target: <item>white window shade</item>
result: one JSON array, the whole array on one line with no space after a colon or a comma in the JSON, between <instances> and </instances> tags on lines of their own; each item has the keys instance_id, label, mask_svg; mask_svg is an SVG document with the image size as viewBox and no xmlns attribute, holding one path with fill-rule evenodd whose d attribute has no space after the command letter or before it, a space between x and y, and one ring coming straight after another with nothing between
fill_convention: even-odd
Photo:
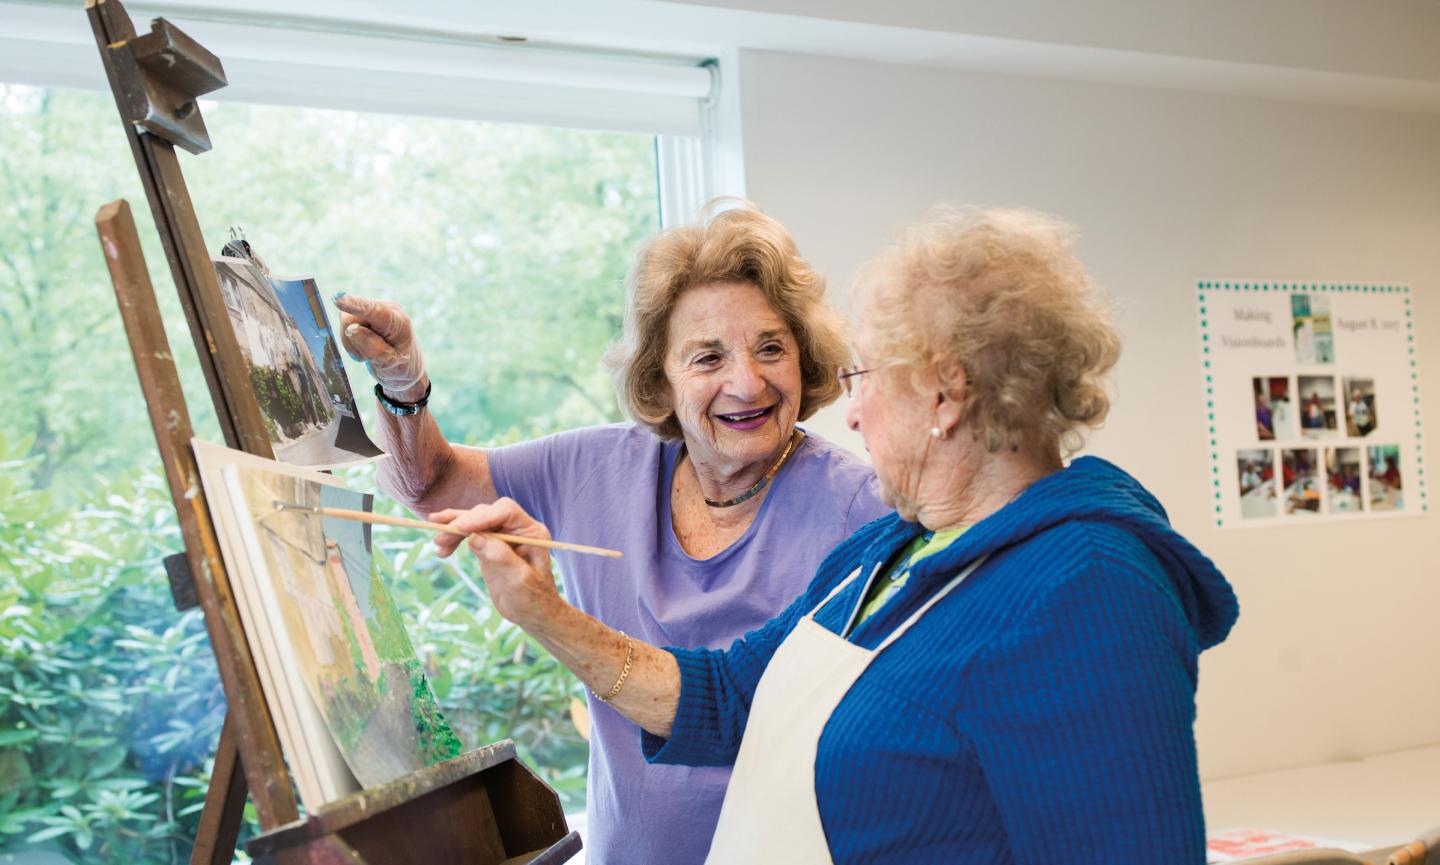
<instances>
[{"instance_id":1,"label":"white window shade","mask_svg":"<svg viewBox=\"0 0 1440 865\"><path fill-rule=\"evenodd\" d=\"M658 58L501 42L481 37L299 19L241 22L213 11L126 4L139 32L147 32L150 18L162 14L221 58L230 83L213 99L639 132L665 136L703 136L706 104L714 86L712 71L698 58ZM79 2L12 2L0 2L0 81L45 86L105 88L104 74L86 15Z\"/></svg>"}]
</instances>

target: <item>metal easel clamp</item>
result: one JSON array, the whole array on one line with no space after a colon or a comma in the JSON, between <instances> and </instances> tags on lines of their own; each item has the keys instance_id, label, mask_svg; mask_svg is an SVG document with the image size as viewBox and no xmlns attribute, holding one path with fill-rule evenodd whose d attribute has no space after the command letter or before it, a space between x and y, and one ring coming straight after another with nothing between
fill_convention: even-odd
<instances>
[{"instance_id":1,"label":"metal easel clamp","mask_svg":"<svg viewBox=\"0 0 1440 865\"><path fill-rule=\"evenodd\" d=\"M126 119L142 129L194 154L207 152L212 145L198 106L198 97L224 87L228 84L220 59L163 17L151 22L151 32L133 39L114 42L107 46L113 60Z\"/></svg>"}]
</instances>

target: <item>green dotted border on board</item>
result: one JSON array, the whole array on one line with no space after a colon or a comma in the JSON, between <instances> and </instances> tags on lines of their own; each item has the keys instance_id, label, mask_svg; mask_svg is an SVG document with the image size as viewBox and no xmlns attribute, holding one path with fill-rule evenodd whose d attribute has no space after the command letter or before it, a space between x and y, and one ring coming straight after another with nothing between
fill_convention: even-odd
<instances>
[{"instance_id":1,"label":"green dotted border on board","mask_svg":"<svg viewBox=\"0 0 1440 865\"><path fill-rule=\"evenodd\" d=\"M1403 286L1318 283L1281 283L1203 280L1196 283L1202 334L1202 352L1208 433L1211 455L1211 475L1215 527L1224 528L1222 474L1215 417L1213 377L1209 336L1206 292L1222 291L1259 292L1317 292L1403 294L1414 414L1415 418L1416 464L1422 513L1428 513L1428 502L1423 455L1423 428L1410 287Z\"/></svg>"}]
</instances>

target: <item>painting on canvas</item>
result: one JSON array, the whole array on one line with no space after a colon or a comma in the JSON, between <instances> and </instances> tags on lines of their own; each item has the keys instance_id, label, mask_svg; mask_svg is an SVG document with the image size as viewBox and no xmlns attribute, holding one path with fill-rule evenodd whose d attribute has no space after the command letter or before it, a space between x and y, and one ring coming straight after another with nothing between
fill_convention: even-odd
<instances>
[{"instance_id":1,"label":"painting on canvas","mask_svg":"<svg viewBox=\"0 0 1440 865\"><path fill-rule=\"evenodd\" d=\"M350 768L362 785L373 786L460 754L460 745L440 712L391 597L372 566L369 525L296 510L276 510L276 501L312 506L368 510L370 497L344 489L236 464L225 469L226 481L237 504L242 496L252 522L251 552L270 580L297 669L315 701Z\"/></svg>"},{"instance_id":2,"label":"painting on canvas","mask_svg":"<svg viewBox=\"0 0 1440 865\"><path fill-rule=\"evenodd\" d=\"M278 503L369 511L372 497L349 490L331 476L196 441L195 448L237 603L288 758L309 809L346 793L345 768L361 786L374 786L460 754L463 748L440 711L391 596L373 564L370 525L302 510L276 508Z\"/></svg>"}]
</instances>

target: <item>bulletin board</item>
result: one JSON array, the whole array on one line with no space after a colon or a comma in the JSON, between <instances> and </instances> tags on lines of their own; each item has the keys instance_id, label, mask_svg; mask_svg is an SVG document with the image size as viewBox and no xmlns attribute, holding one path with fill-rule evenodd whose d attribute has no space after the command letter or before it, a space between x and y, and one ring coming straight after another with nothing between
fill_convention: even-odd
<instances>
[{"instance_id":1,"label":"bulletin board","mask_svg":"<svg viewBox=\"0 0 1440 865\"><path fill-rule=\"evenodd\" d=\"M1407 285L1200 281L1197 287L1211 514L1217 528L1249 528L1301 523L1392 518L1428 513L1419 381L1411 292Z\"/></svg>"}]
</instances>

